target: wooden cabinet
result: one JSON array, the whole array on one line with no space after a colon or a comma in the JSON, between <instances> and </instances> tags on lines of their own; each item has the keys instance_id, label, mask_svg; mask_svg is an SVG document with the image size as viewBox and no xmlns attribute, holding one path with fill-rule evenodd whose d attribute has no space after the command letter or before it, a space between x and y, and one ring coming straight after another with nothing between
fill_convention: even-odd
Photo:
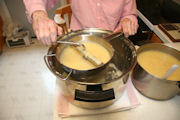
<instances>
[{"instance_id":1,"label":"wooden cabinet","mask_svg":"<svg viewBox=\"0 0 180 120\"><path fill-rule=\"evenodd\" d=\"M0 17L0 55L2 53L4 41L3 40L3 32L2 28L3 26L3 22L1 16Z\"/></svg>"}]
</instances>

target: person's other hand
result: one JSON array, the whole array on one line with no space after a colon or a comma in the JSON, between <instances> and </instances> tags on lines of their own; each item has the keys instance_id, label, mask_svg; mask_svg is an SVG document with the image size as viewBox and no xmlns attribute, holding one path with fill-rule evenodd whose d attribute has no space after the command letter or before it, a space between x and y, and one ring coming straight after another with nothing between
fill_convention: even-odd
<instances>
[{"instance_id":1,"label":"person's other hand","mask_svg":"<svg viewBox=\"0 0 180 120\"><path fill-rule=\"evenodd\" d=\"M48 18L47 14L43 11L35 11L32 15L32 20L33 18L32 23L33 29L38 40L45 45L51 45L55 43L57 38L57 35L61 35L62 33L62 28L57 25L54 21Z\"/></svg>"},{"instance_id":2,"label":"person's other hand","mask_svg":"<svg viewBox=\"0 0 180 120\"><path fill-rule=\"evenodd\" d=\"M137 23L127 18L123 18L125 19L121 20L120 24L118 26L114 31L115 32L123 32L125 36L126 37L130 37L128 36L133 35L137 32L138 24Z\"/></svg>"}]
</instances>

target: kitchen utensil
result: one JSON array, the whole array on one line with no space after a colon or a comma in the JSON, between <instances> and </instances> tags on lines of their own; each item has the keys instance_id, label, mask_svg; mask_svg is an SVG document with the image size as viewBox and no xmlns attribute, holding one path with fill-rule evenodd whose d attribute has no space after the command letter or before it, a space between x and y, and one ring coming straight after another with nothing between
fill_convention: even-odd
<instances>
[{"instance_id":1,"label":"kitchen utensil","mask_svg":"<svg viewBox=\"0 0 180 120\"><path fill-rule=\"evenodd\" d=\"M76 32L72 32L71 34L69 33L66 37L66 35L60 39L63 41L67 40L73 42L94 42L101 45L102 46L107 49L110 55L110 59L106 63L102 63L102 62L96 59L92 56L88 54L89 55L85 55L88 53L84 51L79 47L75 47L84 55L86 56L84 57L88 59L86 60L92 61L96 64L96 68L92 69L83 70L73 69L61 63L60 59L62 51L67 47L67 44L58 44L58 46L56 50L56 58L59 63L66 72L69 73L72 69L71 77L75 78L73 79L89 80L98 76L94 74L99 74L103 72L103 71L106 67L113 57L114 53L114 50L111 44L107 41L106 41L100 37L96 36L92 34L79 34L75 36Z\"/></svg>"},{"instance_id":2,"label":"kitchen utensil","mask_svg":"<svg viewBox=\"0 0 180 120\"><path fill-rule=\"evenodd\" d=\"M155 76L149 73L143 68L141 66L138 62L137 63L132 73L132 81L137 90L145 96L146 96L153 99L160 100L166 100L171 98L177 95L180 91L180 81L173 81L160 78L158 78ZM159 43L150 43L152 44L147 44L140 47L137 51L137 53L138 55L143 52L150 50L157 50L171 55L180 60L180 51L179 51L175 49Z\"/></svg>"},{"instance_id":3,"label":"kitchen utensil","mask_svg":"<svg viewBox=\"0 0 180 120\"><path fill-rule=\"evenodd\" d=\"M91 54L86 50L81 47L76 47L76 48L83 56L83 57L93 64L98 67L103 65L103 62L101 61Z\"/></svg>"},{"instance_id":4,"label":"kitchen utensil","mask_svg":"<svg viewBox=\"0 0 180 120\"><path fill-rule=\"evenodd\" d=\"M179 68L179 65L175 64L171 66L171 67L165 74L161 79L167 79L175 70Z\"/></svg>"},{"instance_id":5,"label":"kitchen utensil","mask_svg":"<svg viewBox=\"0 0 180 120\"><path fill-rule=\"evenodd\" d=\"M112 38L120 36L124 35L122 32L113 32L103 37L105 39L114 39Z\"/></svg>"},{"instance_id":6,"label":"kitchen utensil","mask_svg":"<svg viewBox=\"0 0 180 120\"><path fill-rule=\"evenodd\" d=\"M80 46L85 50L86 48L82 43L69 41L56 41L56 43L67 44L67 45Z\"/></svg>"},{"instance_id":7,"label":"kitchen utensil","mask_svg":"<svg viewBox=\"0 0 180 120\"><path fill-rule=\"evenodd\" d=\"M68 101L72 102L71 103L80 107L93 109L98 108L106 107L106 106L110 105L120 98L124 90L130 71L132 70L136 63L136 53L135 48L131 41L126 38L122 36L120 36L107 41L111 44L115 51L112 59L109 64L108 64L104 70L103 74L99 74L95 71L92 75L93 79L89 80L83 79L85 80L74 79L73 77L69 77L68 80L64 80L67 74L59 63L56 57L50 56L44 57L45 62L50 71L58 78L57 82L60 87L62 92ZM89 28L90 29L86 29L69 33L69 37L75 36L79 36L81 38L80 36L88 35L92 35L97 36L101 38L106 35L111 33L110 31L102 30L101 29ZM57 46L51 46L48 51L48 55L56 53L60 46L56 45ZM67 38L67 36L65 36L61 39L63 39ZM98 41L104 43L104 45L107 45L103 41ZM121 74L115 74L118 73L121 72Z\"/></svg>"},{"instance_id":8,"label":"kitchen utensil","mask_svg":"<svg viewBox=\"0 0 180 120\"><path fill-rule=\"evenodd\" d=\"M78 42L66 41L57 41L57 43L65 44L75 46L75 47L84 57L84 58L96 66L101 66L104 64L94 56L90 54L90 53L86 51L86 48L84 44ZM80 47L77 47L78 46Z\"/></svg>"}]
</instances>

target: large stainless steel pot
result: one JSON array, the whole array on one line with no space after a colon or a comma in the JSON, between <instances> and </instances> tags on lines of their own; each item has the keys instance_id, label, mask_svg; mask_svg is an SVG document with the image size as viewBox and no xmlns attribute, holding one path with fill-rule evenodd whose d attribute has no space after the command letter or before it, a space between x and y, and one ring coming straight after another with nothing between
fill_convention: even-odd
<instances>
[{"instance_id":1,"label":"large stainless steel pot","mask_svg":"<svg viewBox=\"0 0 180 120\"><path fill-rule=\"evenodd\" d=\"M61 55L63 51L67 46L68 48L68 45L64 44L58 44L57 48L56 49L56 58L59 63L62 67L68 74L69 72L72 78L73 76L73 79L83 80L88 79L93 79L99 76L96 74L101 74L113 57L114 53L114 50L110 43L106 41L102 38L97 36L95 36L91 34L82 34L77 36L72 36L67 39L69 40L65 39L68 41L77 42L94 42L101 45L102 46L109 52L111 58L105 63L92 69L82 70L74 69L62 64L60 60ZM59 39L64 41L63 37L61 38Z\"/></svg>"},{"instance_id":2,"label":"large stainless steel pot","mask_svg":"<svg viewBox=\"0 0 180 120\"><path fill-rule=\"evenodd\" d=\"M132 80L135 87L136 87L139 92L148 97L153 99L160 100L166 100L171 98L177 95L180 91L180 81L172 81L164 79L161 79L156 77L149 73L144 69L142 68L138 62L137 63L132 73ZM141 46L137 51L138 56L141 53L145 51L152 50L156 50L164 52L173 56L179 60L180 60L180 51L174 49L165 45L156 43L150 43L152 44L148 44Z\"/></svg>"},{"instance_id":3,"label":"large stainless steel pot","mask_svg":"<svg viewBox=\"0 0 180 120\"><path fill-rule=\"evenodd\" d=\"M122 36L114 36L113 39L109 40L115 51L115 53L111 61L112 62L108 64L114 65L114 67L110 67L108 66L103 73L104 74L98 75L99 77L95 79L79 81L72 78L68 76L68 79L66 75L66 74L54 56L51 56L52 54L56 53L56 50L57 46L53 46L49 48L48 53L48 55L50 54L50 56L47 56L44 57L47 66L51 71L58 78L57 82L60 87L62 92L64 95L71 103L80 107L93 109L96 108L101 108L110 105L116 101L122 94L124 90L130 71L132 70L136 63L136 53L134 45L126 38ZM112 33L109 31L99 29L95 29L89 28L91 29L88 29L77 31L72 32L67 35L65 35L63 39L68 39L69 37L76 36L84 34L89 34L102 37L106 36L106 35ZM117 71L121 71L121 74L113 74L117 72ZM113 68L115 67L116 69Z\"/></svg>"}]
</instances>

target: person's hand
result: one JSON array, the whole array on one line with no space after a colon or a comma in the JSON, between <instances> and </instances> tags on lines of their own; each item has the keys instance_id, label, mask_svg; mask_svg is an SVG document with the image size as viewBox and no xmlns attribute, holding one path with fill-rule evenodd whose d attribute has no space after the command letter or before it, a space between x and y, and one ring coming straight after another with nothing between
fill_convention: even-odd
<instances>
[{"instance_id":1,"label":"person's hand","mask_svg":"<svg viewBox=\"0 0 180 120\"><path fill-rule=\"evenodd\" d=\"M137 23L127 18L123 18L125 19L121 20L120 24L118 26L114 31L115 32L123 32L125 36L126 37L130 37L128 36L133 35L137 32L138 24Z\"/></svg>"},{"instance_id":2,"label":"person's hand","mask_svg":"<svg viewBox=\"0 0 180 120\"><path fill-rule=\"evenodd\" d=\"M51 45L55 43L57 38L57 35L61 35L62 33L62 28L57 25L54 21L48 18L47 14L43 11L35 11L32 15L32 23L33 29L38 40L45 45Z\"/></svg>"}]
</instances>

